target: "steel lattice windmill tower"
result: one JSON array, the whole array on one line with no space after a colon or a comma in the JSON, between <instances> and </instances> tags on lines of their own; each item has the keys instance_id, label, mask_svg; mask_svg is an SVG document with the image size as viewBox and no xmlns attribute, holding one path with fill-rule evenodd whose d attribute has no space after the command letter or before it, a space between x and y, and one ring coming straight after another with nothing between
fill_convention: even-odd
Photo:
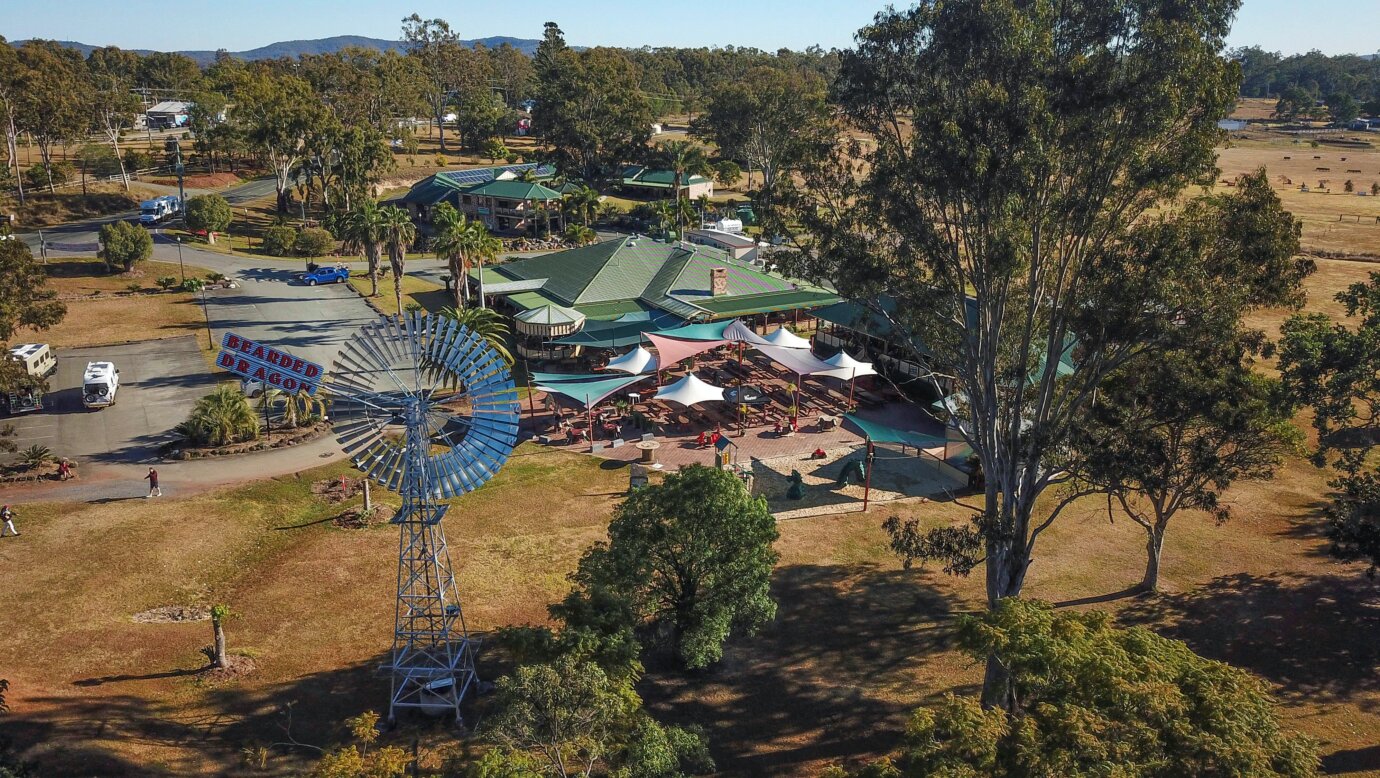
<instances>
[{"instance_id":1,"label":"steel lattice windmill tower","mask_svg":"<svg viewBox=\"0 0 1380 778\"><path fill-rule=\"evenodd\" d=\"M478 683L474 665L474 647L467 630L442 525L449 506L441 502L480 487L499 470L517 443L519 405L512 377L504 360L482 339L450 319L413 312L365 326L345 344L326 384L333 394L336 435L347 453L368 478L398 492L403 502L393 520L400 528L394 638L390 659L382 666L393 678L388 720L394 721L399 708L417 708L429 713L453 712L459 722L461 704Z\"/></svg>"}]
</instances>

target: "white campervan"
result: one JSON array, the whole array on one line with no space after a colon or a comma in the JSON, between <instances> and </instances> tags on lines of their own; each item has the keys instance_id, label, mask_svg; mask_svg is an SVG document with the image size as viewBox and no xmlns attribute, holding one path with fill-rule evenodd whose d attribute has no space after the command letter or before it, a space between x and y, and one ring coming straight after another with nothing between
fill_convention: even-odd
<instances>
[{"instance_id":1,"label":"white campervan","mask_svg":"<svg viewBox=\"0 0 1380 778\"><path fill-rule=\"evenodd\" d=\"M10 359L21 364L26 375L12 391L0 396L0 405L5 412L11 414L20 414L43 410L43 394L46 384L45 379L57 371L57 363L50 347L46 344L24 344L10 348Z\"/></svg>"},{"instance_id":2,"label":"white campervan","mask_svg":"<svg viewBox=\"0 0 1380 778\"><path fill-rule=\"evenodd\" d=\"M83 376L83 404L88 408L103 408L115 403L119 380L119 372L111 362L89 362Z\"/></svg>"}]
</instances>

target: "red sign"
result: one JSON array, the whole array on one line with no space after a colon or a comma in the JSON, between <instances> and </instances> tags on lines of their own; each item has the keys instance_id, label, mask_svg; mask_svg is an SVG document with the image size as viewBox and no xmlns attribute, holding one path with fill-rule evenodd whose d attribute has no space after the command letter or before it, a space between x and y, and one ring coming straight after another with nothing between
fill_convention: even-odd
<instances>
[{"instance_id":1,"label":"red sign","mask_svg":"<svg viewBox=\"0 0 1380 778\"><path fill-rule=\"evenodd\" d=\"M222 342L222 349L217 357L216 364L223 369L287 392L315 394L324 371L320 365L300 359L286 352L268 347L232 333L226 333Z\"/></svg>"}]
</instances>

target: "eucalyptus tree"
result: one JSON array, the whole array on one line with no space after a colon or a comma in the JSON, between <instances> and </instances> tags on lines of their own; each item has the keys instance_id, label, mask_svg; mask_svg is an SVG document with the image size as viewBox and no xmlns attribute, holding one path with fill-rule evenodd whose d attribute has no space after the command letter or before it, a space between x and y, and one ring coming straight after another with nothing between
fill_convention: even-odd
<instances>
[{"instance_id":1,"label":"eucalyptus tree","mask_svg":"<svg viewBox=\"0 0 1380 778\"><path fill-rule=\"evenodd\" d=\"M1084 421L1103 378L1134 359L1166 350L1183 322L1237 321L1244 309L1281 300L1302 275L1289 250L1297 225L1281 211L1240 210L1243 229L1192 218L1167 208L1188 188L1213 183L1219 119L1235 104L1240 70L1221 55L1238 0L1161 0L1111 5L1093 0L954 0L883 12L857 35L857 49L844 53L834 95L850 131L835 136L825 157L805 165L783 191L783 208L764 211L768 230L795 232L794 271L835 282L839 291L885 316L931 372L936 388L961 397L958 423L986 478L972 523L925 532L915 524L889 521L894 549L906 559L942 559L951 573L983 568L989 607L1022 592L1038 540L1073 495L1057 499L1047 515L1036 516L1036 501L1067 477L1071 436ZM992 655L987 664L983 698L987 705L1013 706L1008 670Z\"/></svg>"},{"instance_id":2,"label":"eucalyptus tree","mask_svg":"<svg viewBox=\"0 0 1380 778\"><path fill-rule=\"evenodd\" d=\"M286 212L292 182L305 155L307 138L328 118L328 113L308 82L296 76L276 76L262 68L244 75L237 86L235 95L236 103L232 116L243 129L247 141L274 174L278 213Z\"/></svg>"},{"instance_id":3,"label":"eucalyptus tree","mask_svg":"<svg viewBox=\"0 0 1380 778\"><path fill-rule=\"evenodd\" d=\"M89 56L87 62L92 89L92 124L102 133L110 144L118 165L125 190L129 192L129 181L121 153L120 142L123 133L134 125L134 121L140 110L140 103L132 91L134 69L129 59L119 55L128 53L98 49Z\"/></svg>"},{"instance_id":4,"label":"eucalyptus tree","mask_svg":"<svg viewBox=\"0 0 1380 778\"><path fill-rule=\"evenodd\" d=\"M14 48L0 36L0 116L5 134L7 163L12 168L18 191L20 205L25 204L25 195L22 177L19 173L19 166L17 142L20 130L19 119L21 108L21 91L26 80L23 65Z\"/></svg>"},{"instance_id":5,"label":"eucalyptus tree","mask_svg":"<svg viewBox=\"0 0 1380 778\"><path fill-rule=\"evenodd\" d=\"M444 153L446 149L444 124L445 108L455 87L455 77L462 50L457 36L446 21L440 18L425 20L415 13L402 20L402 37L408 48L408 55L418 63L417 72L421 77L423 96L438 127L440 150Z\"/></svg>"}]
</instances>

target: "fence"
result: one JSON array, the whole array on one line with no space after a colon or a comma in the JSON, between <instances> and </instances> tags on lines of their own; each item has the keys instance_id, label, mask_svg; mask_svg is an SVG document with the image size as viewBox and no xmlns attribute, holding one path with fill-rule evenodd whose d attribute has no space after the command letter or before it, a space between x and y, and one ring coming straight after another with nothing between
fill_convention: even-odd
<instances>
[{"instance_id":1,"label":"fence","mask_svg":"<svg viewBox=\"0 0 1380 778\"><path fill-rule=\"evenodd\" d=\"M176 171L174 165L166 165L125 172L124 177L132 181L147 177L175 175ZM85 184L115 182L122 182L122 175L118 174L103 176L85 175ZM75 178L65 182L56 184L52 187L53 191L82 186L82 178L80 174ZM200 173L209 172L209 165L184 165L184 175L190 175ZM40 187L26 187L26 193L38 193L50 191L46 184ZM12 189L8 192L17 195L17 189Z\"/></svg>"}]
</instances>

